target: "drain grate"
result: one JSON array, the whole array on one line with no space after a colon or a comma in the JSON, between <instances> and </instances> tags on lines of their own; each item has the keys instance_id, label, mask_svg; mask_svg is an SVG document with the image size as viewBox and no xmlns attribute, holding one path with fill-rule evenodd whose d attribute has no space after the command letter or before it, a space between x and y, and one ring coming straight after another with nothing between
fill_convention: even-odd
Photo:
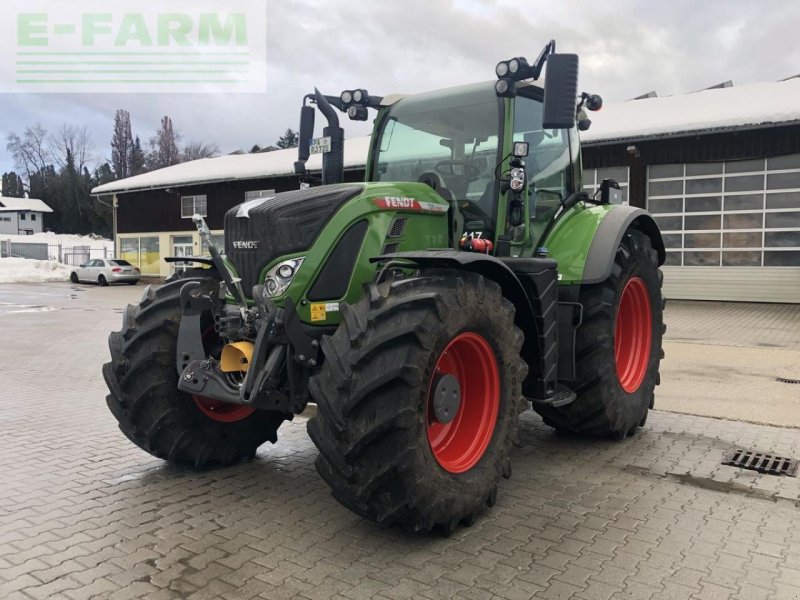
<instances>
[{"instance_id":1,"label":"drain grate","mask_svg":"<svg viewBox=\"0 0 800 600\"><path fill-rule=\"evenodd\" d=\"M750 470L758 471L760 473L774 475L783 475L794 477L797 475L798 467L798 460L787 458L765 453L742 449L735 449L727 452L723 459L722 464Z\"/></svg>"},{"instance_id":2,"label":"drain grate","mask_svg":"<svg viewBox=\"0 0 800 600\"><path fill-rule=\"evenodd\" d=\"M800 384L800 379L796 379L780 377L776 377L776 381L783 383L792 384Z\"/></svg>"}]
</instances>

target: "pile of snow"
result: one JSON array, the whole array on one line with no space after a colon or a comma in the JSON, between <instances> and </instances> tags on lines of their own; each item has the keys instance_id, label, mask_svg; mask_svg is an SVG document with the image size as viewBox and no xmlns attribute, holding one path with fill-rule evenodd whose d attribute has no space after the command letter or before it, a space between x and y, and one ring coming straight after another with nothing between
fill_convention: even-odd
<instances>
[{"instance_id":1,"label":"pile of snow","mask_svg":"<svg viewBox=\"0 0 800 600\"><path fill-rule=\"evenodd\" d=\"M0 240L11 240L12 242L45 243L56 246L60 244L64 247L84 246L88 246L93 249L99 249L108 248L109 251L113 251L113 241L94 234L85 235L67 234L59 234L51 232L42 232L29 235L12 235L0 234Z\"/></svg>"},{"instance_id":2,"label":"pile of snow","mask_svg":"<svg viewBox=\"0 0 800 600\"><path fill-rule=\"evenodd\" d=\"M590 114L592 125L588 132L581 133L581 141L589 143L610 140L653 136L685 134L691 132L751 126L773 125L800 121L800 77L783 81L750 84L725 88L717 88L681 95L649 98L604 104L602 110Z\"/></svg>"},{"instance_id":3,"label":"pile of snow","mask_svg":"<svg viewBox=\"0 0 800 600\"><path fill-rule=\"evenodd\" d=\"M114 242L95 234L84 235L68 234L58 234L51 232L42 232L29 235L12 235L0 234L0 242L25 243L48 244L48 258L55 260L59 260L59 246L61 246L62 253L78 247L87 247L91 250L89 258L114 258Z\"/></svg>"},{"instance_id":4,"label":"pile of snow","mask_svg":"<svg viewBox=\"0 0 800 600\"><path fill-rule=\"evenodd\" d=\"M48 261L18 258L0 258L0 283L29 283L55 281L68 281L71 271L69 266L53 261Z\"/></svg>"},{"instance_id":5,"label":"pile of snow","mask_svg":"<svg viewBox=\"0 0 800 600\"><path fill-rule=\"evenodd\" d=\"M164 188L173 185L180 185L254 179L294 174L294 163L297 159L297 147L275 151L251 154L231 155L196 160L172 166L98 186L92 190L92 194L101 195L127 191ZM348 138L344 143L344 168L362 168L366 163L371 136ZM310 171L319 171L322 167L322 154L312 154L305 167Z\"/></svg>"}]
</instances>

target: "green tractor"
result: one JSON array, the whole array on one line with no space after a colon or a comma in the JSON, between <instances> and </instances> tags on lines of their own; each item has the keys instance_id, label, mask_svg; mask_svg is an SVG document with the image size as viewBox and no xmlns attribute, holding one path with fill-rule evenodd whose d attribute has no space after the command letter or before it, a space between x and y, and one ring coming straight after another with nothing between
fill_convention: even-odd
<instances>
[{"instance_id":1,"label":"green tractor","mask_svg":"<svg viewBox=\"0 0 800 600\"><path fill-rule=\"evenodd\" d=\"M579 132L589 126L586 110L600 108L600 97L577 92L578 56L556 53L552 40L532 64L520 57L498 63L496 81L407 96L376 97L359 88L334 97L315 92L303 100L298 171L304 188L246 202L225 214L225 252L216 248L201 217L194 219L211 255L157 288L148 288L138 306L127 306L121 331L110 334L111 361L103 366L110 408L129 440L158 458L197 468L228 465L253 456L264 441L276 442L279 425L317 403L307 431L319 451L316 466L337 500L356 513L381 523L398 523L413 530L452 529L495 502L499 480L511 474L510 452L517 439L519 414L531 407L555 430L623 439L645 423L658 381L664 329L661 266L665 257L661 234L648 212L623 204L618 184L608 179L592 197L582 190ZM361 121L377 109L364 183L343 183L343 136L336 110ZM317 108L328 122L314 147L324 151L321 186L305 171Z\"/></svg>"}]
</instances>

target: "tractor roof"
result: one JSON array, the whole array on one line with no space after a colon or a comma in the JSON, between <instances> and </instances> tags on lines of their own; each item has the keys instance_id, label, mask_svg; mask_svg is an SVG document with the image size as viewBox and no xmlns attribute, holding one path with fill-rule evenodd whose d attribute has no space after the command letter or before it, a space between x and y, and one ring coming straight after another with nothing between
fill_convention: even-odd
<instances>
[{"instance_id":1,"label":"tractor roof","mask_svg":"<svg viewBox=\"0 0 800 600\"><path fill-rule=\"evenodd\" d=\"M494 87L495 80L484 81L484 82L468 84L445 88L441 88L416 94L401 94L397 93L384 96L380 106L390 106L402 99L411 96L416 96L422 94L459 94L464 92L484 85ZM517 82L517 87L537 87L543 90L543 79L535 81L525 81Z\"/></svg>"}]
</instances>

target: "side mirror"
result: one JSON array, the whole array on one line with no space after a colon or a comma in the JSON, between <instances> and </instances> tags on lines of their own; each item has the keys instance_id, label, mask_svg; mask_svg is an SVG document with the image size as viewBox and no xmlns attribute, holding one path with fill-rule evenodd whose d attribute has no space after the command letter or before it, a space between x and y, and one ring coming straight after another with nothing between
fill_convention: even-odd
<instances>
[{"instance_id":1,"label":"side mirror","mask_svg":"<svg viewBox=\"0 0 800 600\"><path fill-rule=\"evenodd\" d=\"M578 87L578 66L579 62L577 54L551 54L547 59L544 96L543 119L543 129L565 129L572 128L575 124L577 91Z\"/></svg>"},{"instance_id":2,"label":"side mirror","mask_svg":"<svg viewBox=\"0 0 800 600\"><path fill-rule=\"evenodd\" d=\"M301 116L299 133L298 154L298 159L301 163L307 161L310 155L310 145L314 135L315 115L315 110L313 106L303 106L301 109Z\"/></svg>"}]
</instances>

